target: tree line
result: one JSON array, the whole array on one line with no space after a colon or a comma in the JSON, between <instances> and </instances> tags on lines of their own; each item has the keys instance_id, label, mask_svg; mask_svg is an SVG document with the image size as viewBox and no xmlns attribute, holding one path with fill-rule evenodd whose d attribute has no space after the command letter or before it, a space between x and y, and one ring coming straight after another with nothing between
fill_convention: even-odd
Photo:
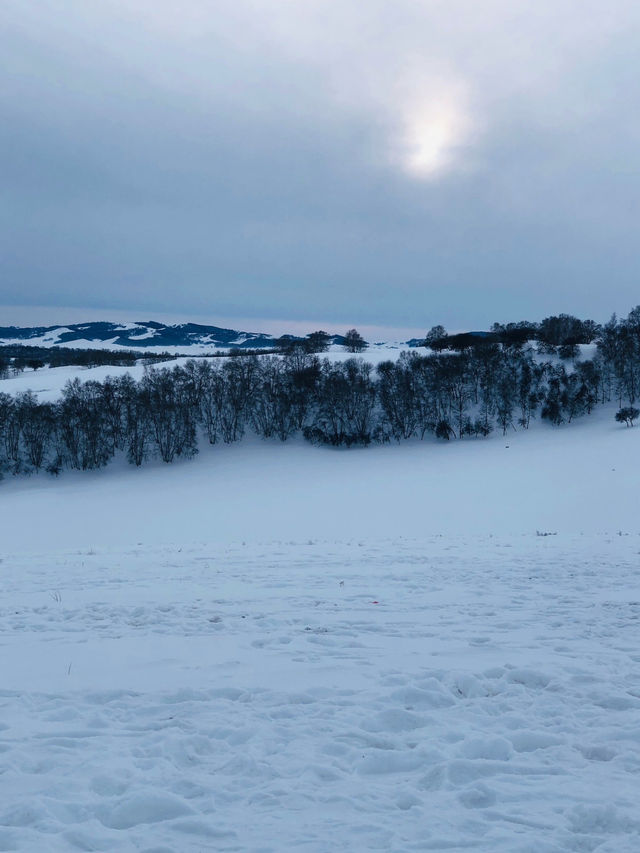
<instances>
[{"instance_id":1,"label":"tree line","mask_svg":"<svg viewBox=\"0 0 640 853\"><path fill-rule=\"evenodd\" d=\"M149 363L156 363L175 360L176 356L166 353L150 353L125 350L106 350L87 348L49 347L21 344L0 344L0 380L21 373L26 369L37 370L47 366L51 367L74 366L88 368L100 366L117 366L134 367L138 361L143 360Z\"/></svg>"},{"instance_id":2,"label":"tree line","mask_svg":"<svg viewBox=\"0 0 640 853\"><path fill-rule=\"evenodd\" d=\"M129 375L97 381L69 380L57 402L42 402L30 391L13 396L0 392L0 469L18 474L44 469L55 475L66 469L94 469L104 466L119 453L137 467L152 457L168 462L196 455L202 436L211 444L239 442L248 431L264 438L284 441L298 434L314 444L343 447L434 436L442 440L486 437L493 431L526 430L535 417L559 425L589 414L598 406L616 400L618 421L631 425L638 416L636 404L640 398L640 306L620 321L615 316L592 337L596 345L593 359L568 359L558 352L551 358L550 347L577 346L558 335L556 344L538 340L535 346L516 335L498 342L493 336L474 336L462 346L406 351L395 361L386 361L375 367L359 357L336 363L309 350L309 345L291 346L281 355L246 355L225 359L192 359L182 366L148 368L138 382Z\"/></svg>"}]
</instances>

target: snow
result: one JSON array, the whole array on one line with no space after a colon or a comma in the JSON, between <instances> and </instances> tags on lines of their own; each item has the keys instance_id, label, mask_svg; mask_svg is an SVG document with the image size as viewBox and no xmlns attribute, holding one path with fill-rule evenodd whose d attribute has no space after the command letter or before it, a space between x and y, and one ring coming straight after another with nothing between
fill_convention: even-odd
<instances>
[{"instance_id":1,"label":"snow","mask_svg":"<svg viewBox=\"0 0 640 853\"><path fill-rule=\"evenodd\" d=\"M0 339L1 345L20 345L44 347L62 347L72 349L84 348L112 350L127 349L116 344L117 336L104 340L95 340L78 338L68 341L62 341L61 338L65 335L73 334L73 330L67 327L58 327L42 334L27 338L19 337L15 338L5 337ZM122 325L120 329L125 332L126 327ZM134 327L134 324L129 324L129 327Z\"/></svg>"},{"instance_id":2,"label":"snow","mask_svg":"<svg viewBox=\"0 0 640 853\"><path fill-rule=\"evenodd\" d=\"M154 330L148 330L136 335L130 335L129 340L133 341L137 341L144 340L152 338L157 335Z\"/></svg>"},{"instance_id":3,"label":"snow","mask_svg":"<svg viewBox=\"0 0 640 853\"><path fill-rule=\"evenodd\" d=\"M0 613L0 850L209 851L445 850L626 853L640 848L640 526L636 509L640 430L615 426L610 410L562 428L546 427L477 441L412 443L348 451L257 441L204 449L195 461L133 469L117 462L101 472L5 479L0 486L2 530Z\"/></svg>"},{"instance_id":4,"label":"snow","mask_svg":"<svg viewBox=\"0 0 640 853\"><path fill-rule=\"evenodd\" d=\"M134 367L106 366L100 366L88 368L73 365L40 369L35 370L27 369L19 373L0 380L0 392L8 393L13 395L27 391L33 391L41 402L54 402L59 398L66 383L71 380L78 378L81 382L92 381L104 381L107 376L117 377L128 373L138 380L142 378L144 371L144 364L138 363ZM168 362L172 367L176 362Z\"/></svg>"}]
</instances>

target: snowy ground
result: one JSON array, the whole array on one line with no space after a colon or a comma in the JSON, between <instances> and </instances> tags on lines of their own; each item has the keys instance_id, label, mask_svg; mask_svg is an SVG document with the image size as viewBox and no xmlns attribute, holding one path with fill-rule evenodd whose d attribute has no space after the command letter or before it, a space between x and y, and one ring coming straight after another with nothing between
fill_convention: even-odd
<instances>
[{"instance_id":1,"label":"snowy ground","mask_svg":"<svg viewBox=\"0 0 640 853\"><path fill-rule=\"evenodd\" d=\"M620 428L606 412L559 431L539 425L531 432L479 441L412 444L346 452L260 442L215 448L192 462L134 470L115 464L100 473L4 480L0 487L2 530L0 620L0 850L43 851L286 851L447 850L623 853L640 850L640 525L637 513L638 430Z\"/></svg>"}]
</instances>

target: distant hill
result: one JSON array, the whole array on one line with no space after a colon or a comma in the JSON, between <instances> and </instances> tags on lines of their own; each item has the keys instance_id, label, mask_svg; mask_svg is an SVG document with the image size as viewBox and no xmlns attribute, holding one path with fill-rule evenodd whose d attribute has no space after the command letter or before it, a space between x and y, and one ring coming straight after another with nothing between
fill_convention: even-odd
<instances>
[{"instance_id":1,"label":"distant hill","mask_svg":"<svg viewBox=\"0 0 640 853\"><path fill-rule=\"evenodd\" d=\"M29 345L35 347L56 347L112 350L121 348L128 350L145 349L153 353L168 352L174 355L186 351L203 353L218 349L273 349L287 342L303 341L306 337L290 334L276 336L261 332L242 331L202 324L188 323L170 325L154 321L139 321L118 323L99 321L76 324L26 327L10 326L0 327L0 345ZM393 342L394 347L406 345L415 347L424 345L424 339L415 338L408 341ZM330 345L343 346L346 342L344 335L334 334L327 337ZM378 342L371 346L387 346L389 342Z\"/></svg>"},{"instance_id":2,"label":"distant hill","mask_svg":"<svg viewBox=\"0 0 640 853\"><path fill-rule=\"evenodd\" d=\"M124 347L128 349L153 347L162 349L195 347L214 348L272 348L277 340L273 336L262 333L246 332L192 323L168 325L153 321L126 323L92 322L79 324L30 327L0 327L0 343L7 344L22 343L41 346L89 347L104 348Z\"/></svg>"}]
</instances>

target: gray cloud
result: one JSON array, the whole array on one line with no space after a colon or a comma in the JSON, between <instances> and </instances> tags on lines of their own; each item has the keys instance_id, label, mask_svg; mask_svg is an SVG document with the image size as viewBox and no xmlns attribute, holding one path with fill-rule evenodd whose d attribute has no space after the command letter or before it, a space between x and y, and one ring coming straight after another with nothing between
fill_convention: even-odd
<instances>
[{"instance_id":1,"label":"gray cloud","mask_svg":"<svg viewBox=\"0 0 640 853\"><path fill-rule=\"evenodd\" d=\"M612 309L624 312L637 302L636 272L639 252L635 230L639 178L638 41L640 13L632 2L550 2L374 0L323 0L222 3L110 2L91 4L62 0L32 5L10 0L3 7L0 154L3 164L0 302L82 306L229 316L309 318L338 323L475 325L566 310L603 319Z\"/></svg>"}]
</instances>

